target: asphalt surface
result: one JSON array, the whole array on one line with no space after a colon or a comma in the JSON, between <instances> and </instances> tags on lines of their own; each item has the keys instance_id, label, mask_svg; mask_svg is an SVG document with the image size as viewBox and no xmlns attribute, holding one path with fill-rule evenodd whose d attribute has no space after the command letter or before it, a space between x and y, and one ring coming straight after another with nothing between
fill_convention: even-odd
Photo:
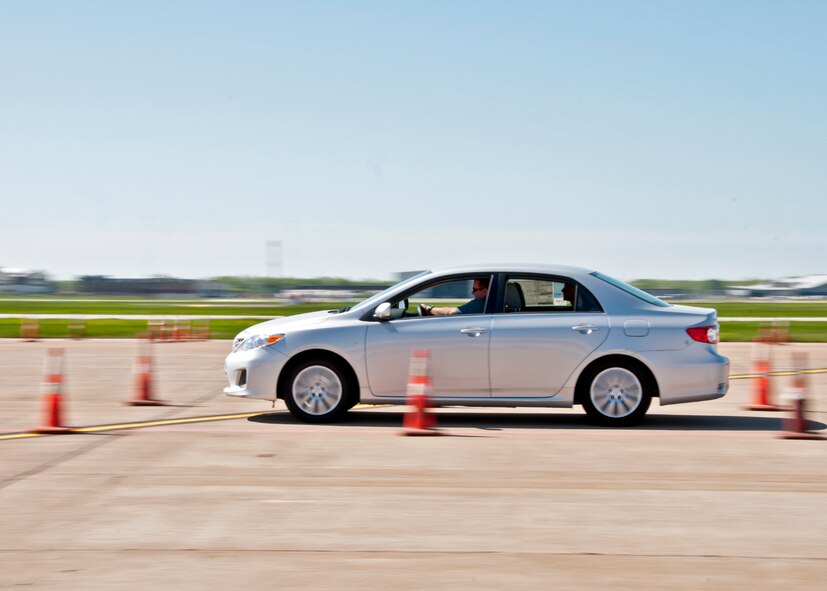
<instances>
[{"instance_id":1,"label":"asphalt surface","mask_svg":"<svg viewBox=\"0 0 827 591\"><path fill-rule=\"evenodd\" d=\"M4 341L0 341L0 434L0 510L0 588L75 589L215 588L352 589L741 589L824 589L827 571L827 441L779 440L785 414L741 410L753 398L750 379L732 380L730 393L721 400L668 407L652 406L647 422L634 429L611 430L589 426L580 410L439 409L441 437L401 438L402 408L360 407L338 426L309 426L293 421L282 406L225 397L222 364L229 342L169 343L155 345L157 395L170 406L132 407L123 404L134 395L132 368L139 348L134 341ZM47 348L65 347L65 422L74 426L104 426L98 431L72 435L7 438L42 424L41 387ZM809 429L827 435L827 372L808 374ZM827 368L826 345L787 345L774 348L774 370L794 370L792 351L806 352L810 369ZM732 360L732 375L752 372L749 344L722 344L719 349ZM772 378L777 395L791 382L786 376Z\"/></svg>"}]
</instances>

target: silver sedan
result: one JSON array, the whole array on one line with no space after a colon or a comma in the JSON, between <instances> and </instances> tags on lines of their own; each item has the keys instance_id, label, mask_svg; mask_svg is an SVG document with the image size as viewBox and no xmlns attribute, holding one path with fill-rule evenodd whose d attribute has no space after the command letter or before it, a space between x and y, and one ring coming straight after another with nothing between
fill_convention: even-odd
<instances>
[{"instance_id":1,"label":"silver sedan","mask_svg":"<svg viewBox=\"0 0 827 591\"><path fill-rule=\"evenodd\" d=\"M624 426L641 421L654 397L663 405L721 398L728 390L729 360L716 352L719 330L716 310L670 304L602 273L576 267L543 265L467 265L442 268L417 274L350 308L310 313L271 320L246 329L236 337L225 364L229 385L223 391L230 396L269 400L283 399L293 416L305 422L325 422L337 419L358 403L405 404L411 352L428 350L433 402L438 405L533 407L570 407L579 403L591 419L603 425Z\"/></svg>"}]
</instances>

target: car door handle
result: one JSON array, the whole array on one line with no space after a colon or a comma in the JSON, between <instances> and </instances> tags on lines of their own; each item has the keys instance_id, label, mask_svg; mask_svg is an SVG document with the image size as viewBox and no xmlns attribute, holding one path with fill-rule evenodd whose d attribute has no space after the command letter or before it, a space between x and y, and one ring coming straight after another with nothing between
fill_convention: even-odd
<instances>
[{"instance_id":1,"label":"car door handle","mask_svg":"<svg viewBox=\"0 0 827 591\"><path fill-rule=\"evenodd\" d=\"M468 336L477 337L483 334L488 332L487 329L481 328L466 328L460 330L460 333L464 334Z\"/></svg>"},{"instance_id":2,"label":"car door handle","mask_svg":"<svg viewBox=\"0 0 827 591\"><path fill-rule=\"evenodd\" d=\"M583 324L581 325L577 325L570 328L575 331L589 335L593 332L599 331L599 327L593 325L587 324Z\"/></svg>"}]
</instances>

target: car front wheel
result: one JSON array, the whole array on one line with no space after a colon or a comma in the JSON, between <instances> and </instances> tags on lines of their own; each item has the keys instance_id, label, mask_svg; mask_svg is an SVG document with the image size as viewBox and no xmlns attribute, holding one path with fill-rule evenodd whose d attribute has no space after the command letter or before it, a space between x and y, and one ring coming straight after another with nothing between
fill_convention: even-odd
<instances>
[{"instance_id":1,"label":"car front wheel","mask_svg":"<svg viewBox=\"0 0 827 591\"><path fill-rule=\"evenodd\" d=\"M340 417L353 406L352 388L345 373L338 364L327 360L312 360L300 364L293 368L287 380L283 397L291 414L298 419L310 423L321 423L333 421Z\"/></svg>"},{"instance_id":2,"label":"car front wheel","mask_svg":"<svg viewBox=\"0 0 827 591\"><path fill-rule=\"evenodd\" d=\"M651 402L651 387L647 378L642 372L631 364L620 362L613 362L594 367L585 378L585 391L581 393L581 399L587 415L595 422L609 426L628 426L639 422L644 416Z\"/></svg>"}]
</instances>

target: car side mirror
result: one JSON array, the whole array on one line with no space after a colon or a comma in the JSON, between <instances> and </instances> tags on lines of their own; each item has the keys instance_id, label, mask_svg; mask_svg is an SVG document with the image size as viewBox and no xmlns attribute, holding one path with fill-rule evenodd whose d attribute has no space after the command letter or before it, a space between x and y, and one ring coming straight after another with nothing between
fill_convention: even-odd
<instances>
[{"instance_id":1,"label":"car side mirror","mask_svg":"<svg viewBox=\"0 0 827 591\"><path fill-rule=\"evenodd\" d=\"M379 320L387 320L391 319L392 315L392 307L389 302L385 302L378 305L373 314L373 318Z\"/></svg>"}]
</instances>

